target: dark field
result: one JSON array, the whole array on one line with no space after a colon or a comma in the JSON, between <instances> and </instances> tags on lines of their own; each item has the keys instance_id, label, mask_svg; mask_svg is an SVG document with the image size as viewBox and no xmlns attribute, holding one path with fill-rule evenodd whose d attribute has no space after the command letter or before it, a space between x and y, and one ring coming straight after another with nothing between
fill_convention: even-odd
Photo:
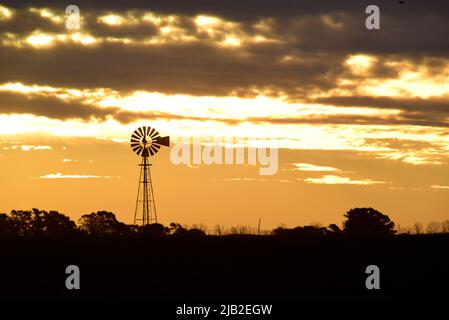
<instances>
[{"instance_id":1,"label":"dark field","mask_svg":"<svg viewBox=\"0 0 449 320\"><path fill-rule=\"evenodd\" d=\"M122 298L135 299L222 301L233 299L248 301L262 300L291 301L351 300L360 301L449 300L449 234L434 235L399 235L378 239L368 239L329 237L312 239L266 236L142 237L138 238L112 237L101 238L82 236L55 240L45 239L5 239L0 242L1 261L0 266L0 294L2 298L54 298L61 299L96 298ZM379 265L380 271L380 290L367 290L365 286L365 267L371 264ZM81 290L68 290L65 286L65 267L72 264L79 266Z\"/></svg>"}]
</instances>

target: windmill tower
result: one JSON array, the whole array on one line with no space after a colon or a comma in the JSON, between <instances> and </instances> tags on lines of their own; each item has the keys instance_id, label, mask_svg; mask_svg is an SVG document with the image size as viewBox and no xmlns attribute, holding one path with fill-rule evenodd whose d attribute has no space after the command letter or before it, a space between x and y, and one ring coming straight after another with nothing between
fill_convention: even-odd
<instances>
[{"instance_id":1,"label":"windmill tower","mask_svg":"<svg viewBox=\"0 0 449 320\"><path fill-rule=\"evenodd\" d=\"M135 130L132 135L130 141L131 147L136 154L143 158L140 164L140 171L138 188L134 218L134 224L141 222L142 225L157 223L157 215L154 197L150 168L151 164L149 162L148 158L156 154L162 146L169 147L169 136L161 137L158 131L153 128L146 126L142 126Z\"/></svg>"}]
</instances>

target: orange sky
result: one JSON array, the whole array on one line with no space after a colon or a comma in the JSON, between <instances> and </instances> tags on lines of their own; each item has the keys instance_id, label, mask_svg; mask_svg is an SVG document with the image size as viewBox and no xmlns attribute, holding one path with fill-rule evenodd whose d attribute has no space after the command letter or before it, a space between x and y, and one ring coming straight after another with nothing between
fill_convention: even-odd
<instances>
[{"instance_id":1,"label":"orange sky","mask_svg":"<svg viewBox=\"0 0 449 320\"><path fill-rule=\"evenodd\" d=\"M407 228L414 223L448 219L449 172L448 168L449 150L449 53L442 30L449 29L447 21L439 15L438 5L423 14L419 25L405 24L425 9L411 6L406 14L395 7L384 7L381 31L364 30L363 12L354 4L339 8L299 4L289 12L263 11L270 6L263 1L257 12L236 14L224 8L167 7L161 2L134 8L113 4L101 8L81 5L81 30L71 32L65 28L64 8L50 2L45 6L21 5L8 1L0 7L0 177L1 185L0 212L34 207L64 212L76 220L83 214L103 209L115 212L121 221L132 223L140 160L129 147L129 136L141 124L153 127L176 142L192 136L208 139L231 137L247 139L249 146L279 147L279 169L275 175L261 176L257 165L175 165L170 160L170 148L159 152L151 161L159 220L163 223L203 224L212 229L215 224L256 226L260 217L263 228L270 229L282 223L291 226L320 222L324 225L341 222L343 214L352 207L372 206ZM403 27L414 36L402 32Z\"/></svg>"}]
</instances>

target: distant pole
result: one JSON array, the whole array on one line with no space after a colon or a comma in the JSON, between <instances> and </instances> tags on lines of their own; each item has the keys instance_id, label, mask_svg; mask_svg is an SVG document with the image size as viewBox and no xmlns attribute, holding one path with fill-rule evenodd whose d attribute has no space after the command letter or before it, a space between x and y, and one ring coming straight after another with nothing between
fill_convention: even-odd
<instances>
[{"instance_id":1,"label":"distant pole","mask_svg":"<svg viewBox=\"0 0 449 320\"><path fill-rule=\"evenodd\" d=\"M260 230L261 218L259 218L258 225L258 233L256 234L260 235Z\"/></svg>"}]
</instances>

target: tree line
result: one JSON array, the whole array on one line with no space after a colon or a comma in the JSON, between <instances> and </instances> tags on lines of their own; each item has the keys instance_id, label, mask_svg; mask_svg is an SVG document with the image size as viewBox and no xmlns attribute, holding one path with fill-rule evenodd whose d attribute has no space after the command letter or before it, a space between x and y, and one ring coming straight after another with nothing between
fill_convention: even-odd
<instances>
[{"instance_id":1,"label":"tree line","mask_svg":"<svg viewBox=\"0 0 449 320\"><path fill-rule=\"evenodd\" d=\"M206 236L206 231L200 227L187 228L178 223L172 223L168 226L156 223L143 226L129 225L118 221L114 213L106 211L99 211L84 215L76 223L67 216L57 211L43 211L35 208L31 210L13 210L8 214L0 214L0 236L31 237L63 237L81 235L101 237L110 236ZM265 234L280 237L314 237L337 236L390 236L397 233L396 225L388 216L372 208L355 208L349 210L344 216L344 220L342 228L334 224L324 227L317 225L301 226L290 228L278 227ZM227 235L237 234L242 235L249 234L245 228L233 228ZM216 233L217 237L225 235L222 227Z\"/></svg>"},{"instance_id":2,"label":"tree line","mask_svg":"<svg viewBox=\"0 0 449 320\"><path fill-rule=\"evenodd\" d=\"M169 227L156 223L143 226L129 225L118 221L114 213L106 211L99 211L84 215L79 219L77 224L67 216L57 211L47 211L34 208L31 210L13 210L8 214L0 213L0 236L39 237L64 237L76 235L99 236L115 236L148 235L160 236L167 235L205 235L204 231L194 228L188 229L177 223L171 223Z\"/></svg>"}]
</instances>

